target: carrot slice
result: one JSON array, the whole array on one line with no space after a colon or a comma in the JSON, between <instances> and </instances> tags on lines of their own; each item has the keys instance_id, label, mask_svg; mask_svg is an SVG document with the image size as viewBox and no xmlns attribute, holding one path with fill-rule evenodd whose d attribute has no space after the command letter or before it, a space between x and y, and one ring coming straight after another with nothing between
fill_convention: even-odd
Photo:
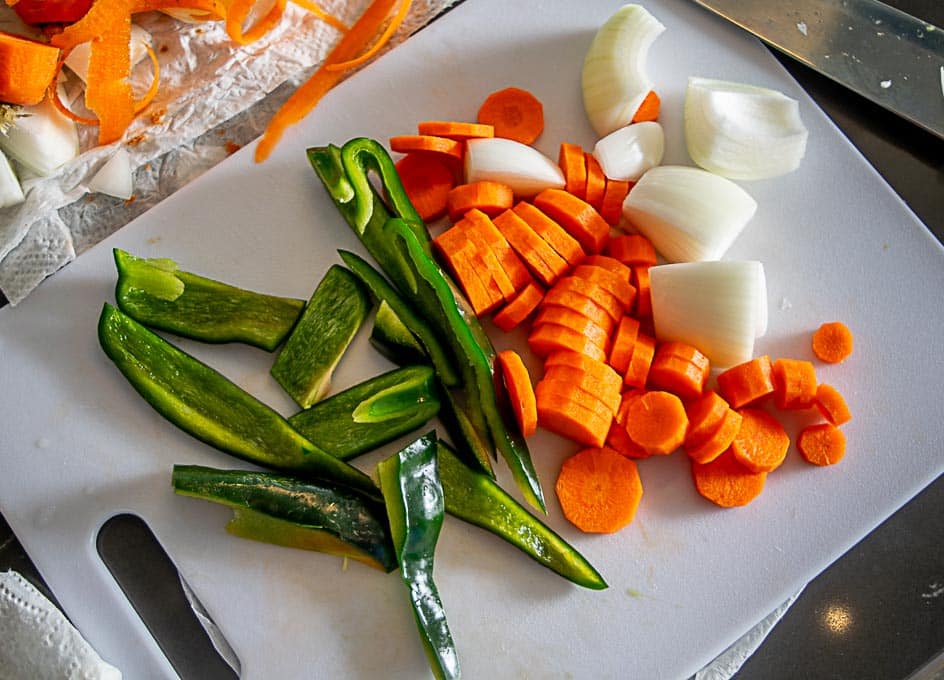
<instances>
[{"instance_id":1,"label":"carrot slice","mask_svg":"<svg viewBox=\"0 0 944 680\"><path fill-rule=\"evenodd\" d=\"M683 404L678 397L667 392L655 390L647 392L632 402L628 409L624 425L631 439L651 455L668 455L683 444L688 425L688 419Z\"/></svg>"},{"instance_id":2,"label":"carrot slice","mask_svg":"<svg viewBox=\"0 0 944 680\"><path fill-rule=\"evenodd\" d=\"M699 463L706 463L715 459L729 449L740 429L743 418L738 412L727 407L719 424L707 438L696 444L685 444L685 450L690 459Z\"/></svg>"},{"instance_id":3,"label":"carrot slice","mask_svg":"<svg viewBox=\"0 0 944 680\"><path fill-rule=\"evenodd\" d=\"M585 254L579 242L569 234L556 222L530 203L521 201L515 206L514 211L520 217L564 259L569 265L574 266L584 259Z\"/></svg>"},{"instance_id":4,"label":"carrot slice","mask_svg":"<svg viewBox=\"0 0 944 680\"><path fill-rule=\"evenodd\" d=\"M417 124L417 132L421 135L428 135L447 138L459 141L476 138L489 138L494 137L494 127L490 125L477 123L454 121L423 121Z\"/></svg>"},{"instance_id":5,"label":"carrot slice","mask_svg":"<svg viewBox=\"0 0 944 680\"><path fill-rule=\"evenodd\" d=\"M544 290L536 283L532 281L522 288L513 299L493 315L492 320L495 325L503 331L508 332L522 323L536 310L544 296Z\"/></svg>"},{"instance_id":6,"label":"carrot slice","mask_svg":"<svg viewBox=\"0 0 944 680\"><path fill-rule=\"evenodd\" d=\"M464 143L451 139L427 135L398 135L389 138L389 145L392 151L400 153L416 153L420 152L438 154L454 161L462 161L464 153Z\"/></svg>"},{"instance_id":7,"label":"carrot slice","mask_svg":"<svg viewBox=\"0 0 944 680\"><path fill-rule=\"evenodd\" d=\"M605 269L617 275L627 283L632 285L632 269L615 258L606 255L594 254L585 257L580 264L598 267Z\"/></svg>"},{"instance_id":8,"label":"carrot slice","mask_svg":"<svg viewBox=\"0 0 944 680\"><path fill-rule=\"evenodd\" d=\"M649 454L641 447L630 438L625 428L621 423L614 419L612 423L606 439L606 445L625 457L633 459L639 459L648 458Z\"/></svg>"},{"instance_id":9,"label":"carrot slice","mask_svg":"<svg viewBox=\"0 0 944 680\"><path fill-rule=\"evenodd\" d=\"M605 377L591 374L570 366L556 365L548 368L542 379L550 383L560 383L563 389L579 389L587 393L587 395L602 402L614 418L617 414L621 401L620 391L622 384L621 378L613 372Z\"/></svg>"},{"instance_id":10,"label":"carrot slice","mask_svg":"<svg viewBox=\"0 0 944 680\"><path fill-rule=\"evenodd\" d=\"M533 326L536 327L544 323L556 324L568 327L592 341L606 352L609 350L609 334L606 329L600 326L587 317L571 309L558 306L546 306L539 311L533 322Z\"/></svg>"},{"instance_id":11,"label":"carrot slice","mask_svg":"<svg viewBox=\"0 0 944 680\"><path fill-rule=\"evenodd\" d=\"M476 209L491 217L495 216L512 207L514 202L514 196L511 188L503 183L485 180L455 186L448 194L447 203L449 216L452 221L456 221L462 218L469 210Z\"/></svg>"},{"instance_id":12,"label":"carrot slice","mask_svg":"<svg viewBox=\"0 0 944 680\"><path fill-rule=\"evenodd\" d=\"M737 409L757 401L763 397L773 393L774 389L772 378L772 366L769 356L763 355L729 368L717 376L717 385L719 394L728 402L731 407Z\"/></svg>"},{"instance_id":13,"label":"carrot slice","mask_svg":"<svg viewBox=\"0 0 944 680\"><path fill-rule=\"evenodd\" d=\"M758 497L763 490L765 484L767 473L754 473L749 471L736 460L732 452L728 450L714 460L704 464L692 462L691 467L695 487L699 494L716 505L727 508L745 506Z\"/></svg>"},{"instance_id":14,"label":"carrot slice","mask_svg":"<svg viewBox=\"0 0 944 680\"><path fill-rule=\"evenodd\" d=\"M821 423L806 427L800 433L797 443L797 447L803 458L808 462L815 465L823 466L836 464L845 456L846 440L844 433L837 427L829 423Z\"/></svg>"},{"instance_id":15,"label":"carrot slice","mask_svg":"<svg viewBox=\"0 0 944 680\"><path fill-rule=\"evenodd\" d=\"M814 333L812 337L812 348L814 353L818 358L827 363L841 363L851 355L854 343L852 333L848 327L841 322L829 322L821 325Z\"/></svg>"},{"instance_id":16,"label":"carrot slice","mask_svg":"<svg viewBox=\"0 0 944 680\"><path fill-rule=\"evenodd\" d=\"M54 80L58 69L59 48L37 41L0 31L0 102L28 106L40 103L46 95L47 89Z\"/></svg>"},{"instance_id":17,"label":"carrot slice","mask_svg":"<svg viewBox=\"0 0 944 680\"><path fill-rule=\"evenodd\" d=\"M652 316L651 289L649 271L649 266L645 265L637 265L632 268L633 274L633 284L637 291L636 302L636 316L640 318L646 318Z\"/></svg>"},{"instance_id":18,"label":"carrot slice","mask_svg":"<svg viewBox=\"0 0 944 680\"><path fill-rule=\"evenodd\" d=\"M569 291L552 288L546 293L542 302L542 308L555 306L570 309L586 317L610 333L615 325L610 313L594 300L583 295Z\"/></svg>"},{"instance_id":19,"label":"carrot slice","mask_svg":"<svg viewBox=\"0 0 944 680\"><path fill-rule=\"evenodd\" d=\"M626 373L640 327L639 320L625 314L620 321L615 332L609 356L609 364L622 375Z\"/></svg>"},{"instance_id":20,"label":"carrot slice","mask_svg":"<svg viewBox=\"0 0 944 680\"><path fill-rule=\"evenodd\" d=\"M584 198L586 194L587 172L583 149L578 145L564 142L560 144L558 163L563 173L565 180L565 190L580 198Z\"/></svg>"},{"instance_id":21,"label":"carrot slice","mask_svg":"<svg viewBox=\"0 0 944 680\"><path fill-rule=\"evenodd\" d=\"M518 291L533 281L529 271L491 219L480 211L471 209L464 217L469 222L469 226L482 236L495 254L513 286Z\"/></svg>"},{"instance_id":22,"label":"carrot slice","mask_svg":"<svg viewBox=\"0 0 944 680\"><path fill-rule=\"evenodd\" d=\"M802 360L778 358L773 364L771 377L774 387L774 402L778 409L804 409L812 406L816 397L817 380L814 367L811 362Z\"/></svg>"},{"instance_id":23,"label":"carrot slice","mask_svg":"<svg viewBox=\"0 0 944 680\"><path fill-rule=\"evenodd\" d=\"M649 373L648 380L650 387L670 392L684 399L695 399L702 394L710 372L710 364L708 358L696 348L684 342L667 342L658 345Z\"/></svg>"},{"instance_id":24,"label":"carrot slice","mask_svg":"<svg viewBox=\"0 0 944 680\"><path fill-rule=\"evenodd\" d=\"M703 442L715 432L730 407L715 391L709 390L697 399L686 405L686 412L689 419L689 428L684 443L686 447L693 447Z\"/></svg>"},{"instance_id":25,"label":"carrot slice","mask_svg":"<svg viewBox=\"0 0 944 680\"><path fill-rule=\"evenodd\" d=\"M493 125L495 136L510 139L530 145L540 136L544 128L543 104L531 92L515 87L510 87L491 93L478 109L477 118L478 123Z\"/></svg>"},{"instance_id":26,"label":"carrot slice","mask_svg":"<svg viewBox=\"0 0 944 680\"><path fill-rule=\"evenodd\" d=\"M549 188L542 191L533 198L534 205L559 224L580 243L586 253L592 254L601 252L609 236L609 226L592 205L565 190Z\"/></svg>"},{"instance_id":27,"label":"carrot slice","mask_svg":"<svg viewBox=\"0 0 944 680\"><path fill-rule=\"evenodd\" d=\"M474 243L476 248L475 257L482 267L478 272L483 281L490 287L496 286L503 301L507 301L513 298L516 291L515 287L482 231L477 225L486 222L491 222L486 215L477 210L473 210L468 213L467 217L453 227L462 229L465 236Z\"/></svg>"},{"instance_id":28,"label":"carrot slice","mask_svg":"<svg viewBox=\"0 0 944 680\"><path fill-rule=\"evenodd\" d=\"M557 324L544 323L533 329L528 338L529 347L537 356L544 357L555 351L568 350L583 353L592 358L602 361L606 360L606 351L588 338L568 327Z\"/></svg>"},{"instance_id":29,"label":"carrot slice","mask_svg":"<svg viewBox=\"0 0 944 680\"><path fill-rule=\"evenodd\" d=\"M606 447L583 450L566 460L562 466L555 488L564 516L580 530L589 533L615 533L633 521L643 494L643 489L636 465L633 461Z\"/></svg>"},{"instance_id":30,"label":"carrot slice","mask_svg":"<svg viewBox=\"0 0 944 680\"><path fill-rule=\"evenodd\" d=\"M634 115L631 122L634 123L650 121L656 121L659 115L661 104L659 96L654 91L650 91L646 96Z\"/></svg>"},{"instance_id":31,"label":"carrot slice","mask_svg":"<svg viewBox=\"0 0 944 680\"><path fill-rule=\"evenodd\" d=\"M541 427L585 446L603 446L612 421L608 414L599 413L553 390L545 388L543 382L539 382L535 388L538 422ZM599 408L606 410L601 402Z\"/></svg>"},{"instance_id":32,"label":"carrot slice","mask_svg":"<svg viewBox=\"0 0 944 680\"><path fill-rule=\"evenodd\" d=\"M435 221L447 213L447 198L450 191L455 185L455 179L452 170L443 160L432 154L410 153L399 160L396 164L397 171L407 195L423 221Z\"/></svg>"},{"instance_id":33,"label":"carrot slice","mask_svg":"<svg viewBox=\"0 0 944 680\"><path fill-rule=\"evenodd\" d=\"M602 381L611 381L610 375L614 370L604 362L573 351L564 350L551 353L545 358L544 365L545 371L557 366L568 366L576 369Z\"/></svg>"},{"instance_id":34,"label":"carrot slice","mask_svg":"<svg viewBox=\"0 0 944 680\"><path fill-rule=\"evenodd\" d=\"M624 384L631 387L644 388L646 384L650 367L654 356L656 343L654 337L639 331L627 369L624 375Z\"/></svg>"},{"instance_id":35,"label":"carrot slice","mask_svg":"<svg viewBox=\"0 0 944 680\"><path fill-rule=\"evenodd\" d=\"M604 194L600 205L599 212L601 216L608 225L614 226L618 224L622 216L622 207L625 199L634 183L632 182L608 179L606 183Z\"/></svg>"},{"instance_id":36,"label":"carrot slice","mask_svg":"<svg viewBox=\"0 0 944 680\"><path fill-rule=\"evenodd\" d=\"M595 282L575 275L569 275L561 278L557 281L551 290L567 291L579 294L594 300L607 311L614 325L618 323L626 311L626 307L617 297Z\"/></svg>"},{"instance_id":37,"label":"carrot slice","mask_svg":"<svg viewBox=\"0 0 944 680\"><path fill-rule=\"evenodd\" d=\"M545 241L513 210L507 210L492 220L495 226L523 261L528 269L546 286L552 286L568 268L567 262Z\"/></svg>"},{"instance_id":38,"label":"carrot slice","mask_svg":"<svg viewBox=\"0 0 944 680\"><path fill-rule=\"evenodd\" d=\"M519 427L521 434L526 437L535 433L537 429L537 415L536 400L531 381L530 375L520 356L514 350L505 350L498 353L497 360L501 369L504 383L512 406L512 412Z\"/></svg>"},{"instance_id":39,"label":"carrot slice","mask_svg":"<svg viewBox=\"0 0 944 680\"><path fill-rule=\"evenodd\" d=\"M477 316L487 314L504 300L500 291L496 292L489 289L481 277L476 262L476 246L472 241L464 237L461 229L457 230L453 227L447 230L434 239L433 244L441 259L453 276L464 293Z\"/></svg>"},{"instance_id":40,"label":"carrot slice","mask_svg":"<svg viewBox=\"0 0 944 680\"><path fill-rule=\"evenodd\" d=\"M636 291L629 283L618 274L597 265L580 264L572 271L572 275L593 282L611 294L622 304L624 312L631 309L634 301Z\"/></svg>"},{"instance_id":41,"label":"carrot slice","mask_svg":"<svg viewBox=\"0 0 944 680\"><path fill-rule=\"evenodd\" d=\"M640 265L651 266L657 264L657 259L655 249L651 241L646 237L640 234L627 234L614 237L609 240L604 250L605 254L610 256L626 265Z\"/></svg>"},{"instance_id":42,"label":"carrot slice","mask_svg":"<svg viewBox=\"0 0 944 680\"><path fill-rule=\"evenodd\" d=\"M743 408L738 411L743 418L737 435L731 444L732 453L744 467L752 472L770 472L780 466L785 458L790 444L790 439L780 422L768 412L755 408Z\"/></svg>"},{"instance_id":43,"label":"carrot slice","mask_svg":"<svg viewBox=\"0 0 944 680\"><path fill-rule=\"evenodd\" d=\"M585 161L587 169L587 176L586 191L584 200L598 210L602 207L603 198L604 198L607 179L598 161L591 153L587 152L585 155Z\"/></svg>"},{"instance_id":44,"label":"carrot slice","mask_svg":"<svg viewBox=\"0 0 944 680\"><path fill-rule=\"evenodd\" d=\"M835 388L827 384L819 384L816 391L815 406L827 421L836 426L839 426L851 420L852 416L845 400L841 393Z\"/></svg>"}]
</instances>

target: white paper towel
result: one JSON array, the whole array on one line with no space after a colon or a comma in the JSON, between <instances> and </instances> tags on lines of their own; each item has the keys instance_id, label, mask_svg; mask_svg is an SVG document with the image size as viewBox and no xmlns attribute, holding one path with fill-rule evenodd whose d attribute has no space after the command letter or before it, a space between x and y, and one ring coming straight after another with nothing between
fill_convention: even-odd
<instances>
[{"instance_id":1,"label":"white paper towel","mask_svg":"<svg viewBox=\"0 0 944 680\"><path fill-rule=\"evenodd\" d=\"M122 674L118 669L104 661L58 609L28 581L15 571L0 572L0 680L22 680L28 678L32 680L121 680Z\"/></svg>"}]
</instances>

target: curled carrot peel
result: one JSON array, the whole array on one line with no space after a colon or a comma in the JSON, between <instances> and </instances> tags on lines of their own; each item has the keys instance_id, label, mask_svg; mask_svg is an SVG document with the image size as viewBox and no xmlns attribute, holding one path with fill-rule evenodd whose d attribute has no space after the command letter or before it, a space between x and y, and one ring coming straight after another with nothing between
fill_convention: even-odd
<instances>
[{"instance_id":1,"label":"curled carrot peel","mask_svg":"<svg viewBox=\"0 0 944 680\"><path fill-rule=\"evenodd\" d=\"M309 12L332 27L343 33L349 30L348 25L335 16L325 11L318 5L308 0L292 0L293 3Z\"/></svg>"},{"instance_id":2,"label":"curled carrot peel","mask_svg":"<svg viewBox=\"0 0 944 680\"><path fill-rule=\"evenodd\" d=\"M265 15L256 22L248 31L244 31L243 24L257 0L233 0L227 13L225 24L227 34L232 41L240 45L247 45L261 38L273 28L282 19L286 6L286 0L277 0Z\"/></svg>"},{"instance_id":3,"label":"curled carrot peel","mask_svg":"<svg viewBox=\"0 0 944 680\"><path fill-rule=\"evenodd\" d=\"M397 12L384 31L373 45L358 57L341 62L335 62L325 66L328 71L342 71L352 69L365 63L376 55L390 39L402 23L409 11L412 4L412 0L402 0Z\"/></svg>"}]
</instances>

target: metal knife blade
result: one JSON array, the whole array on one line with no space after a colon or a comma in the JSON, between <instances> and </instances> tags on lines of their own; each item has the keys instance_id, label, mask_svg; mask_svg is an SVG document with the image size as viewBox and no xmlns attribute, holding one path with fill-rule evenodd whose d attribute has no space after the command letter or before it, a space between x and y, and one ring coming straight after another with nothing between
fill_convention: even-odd
<instances>
[{"instance_id":1,"label":"metal knife blade","mask_svg":"<svg viewBox=\"0 0 944 680\"><path fill-rule=\"evenodd\" d=\"M778 0L695 0L693 1L755 35L766 43L876 103L913 122L939 137L944 138L944 30L875 0L795 0L789 3Z\"/></svg>"}]
</instances>

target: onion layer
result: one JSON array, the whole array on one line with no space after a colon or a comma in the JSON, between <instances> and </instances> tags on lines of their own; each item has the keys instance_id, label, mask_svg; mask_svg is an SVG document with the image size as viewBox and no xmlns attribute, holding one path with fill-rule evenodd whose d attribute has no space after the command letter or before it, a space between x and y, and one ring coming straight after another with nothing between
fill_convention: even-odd
<instances>
[{"instance_id":1,"label":"onion layer","mask_svg":"<svg viewBox=\"0 0 944 680\"><path fill-rule=\"evenodd\" d=\"M91 192L102 193L125 200L130 199L133 194L133 173L129 155L124 148L119 147L113 156L109 158L89 182L88 187Z\"/></svg>"},{"instance_id":2,"label":"onion layer","mask_svg":"<svg viewBox=\"0 0 944 680\"><path fill-rule=\"evenodd\" d=\"M660 164L664 154L664 131L658 122L641 122L620 128L599 140L594 147L593 154L601 166L604 173L608 178L620 181L636 181L648 170Z\"/></svg>"},{"instance_id":3,"label":"onion layer","mask_svg":"<svg viewBox=\"0 0 944 680\"><path fill-rule=\"evenodd\" d=\"M547 188L564 188L565 180L560 167L554 162L535 148L510 139L494 137L470 139L466 142L465 165L465 182L488 180L499 182L511 187L516 196L530 197Z\"/></svg>"},{"instance_id":4,"label":"onion layer","mask_svg":"<svg viewBox=\"0 0 944 680\"><path fill-rule=\"evenodd\" d=\"M41 176L49 175L63 164L75 158L79 152L79 144L78 135L74 123L59 112L48 97L41 103L30 107L23 107L15 125L4 135L0 135L0 148L10 157L32 172Z\"/></svg>"},{"instance_id":5,"label":"onion layer","mask_svg":"<svg viewBox=\"0 0 944 680\"><path fill-rule=\"evenodd\" d=\"M2 208L20 203L24 201L25 197L18 180L6 156L0 151L0 208Z\"/></svg>"}]
</instances>

